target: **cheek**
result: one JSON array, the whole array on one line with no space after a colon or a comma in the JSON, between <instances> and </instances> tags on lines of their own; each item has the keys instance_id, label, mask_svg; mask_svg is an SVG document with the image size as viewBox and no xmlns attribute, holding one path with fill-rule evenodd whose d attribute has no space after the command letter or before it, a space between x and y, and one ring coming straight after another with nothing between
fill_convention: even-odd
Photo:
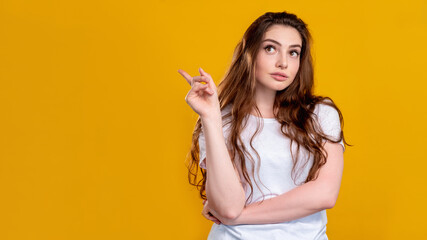
<instances>
[{"instance_id":1,"label":"cheek","mask_svg":"<svg viewBox=\"0 0 427 240\"><path fill-rule=\"evenodd\" d=\"M257 60L255 64L255 75L257 76L261 74L262 74L263 70L264 72L265 66L264 68L265 63L262 58L257 58Z\"/></svg>"},{"instance_id":2,"label":"cheek","mask_svg":"<svg viewBox=\"0 0 427 240\"><path fill-rule=\"evenodd\" d=\"M293 71L295 75L296 75L298 71L300 66L299 61L299 60L294 64Z\"/></svg>"},{"instance_id":3,"label":"cheek","mask_svg":"<svg viewBox=\"0 0 427 240\"><path fill-rule=\"evenodd\" d=\"M259 56L257 59L256 65L256 69L259 69L257 70L262 71L268 69L268 66L272 65L271 64L271 59L267 58L268 57Z\"/></svg>"}]
</instances>

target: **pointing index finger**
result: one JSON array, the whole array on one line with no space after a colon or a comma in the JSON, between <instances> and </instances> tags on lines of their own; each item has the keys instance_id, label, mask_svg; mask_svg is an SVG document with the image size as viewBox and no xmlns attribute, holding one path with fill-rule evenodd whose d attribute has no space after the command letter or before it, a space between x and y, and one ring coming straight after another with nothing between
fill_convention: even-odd
<instances>
[{"instance_id":1,"label":"pointing index finger","mask_svg":"<svg viewBox=\"0 0 427 240\"><path fill-rule=\"evenodd\" d=\"M192 77L187 73L183 70L179 69L178 71L186 80L191 86L192 83Z\"/></svg>"}]
</instances>

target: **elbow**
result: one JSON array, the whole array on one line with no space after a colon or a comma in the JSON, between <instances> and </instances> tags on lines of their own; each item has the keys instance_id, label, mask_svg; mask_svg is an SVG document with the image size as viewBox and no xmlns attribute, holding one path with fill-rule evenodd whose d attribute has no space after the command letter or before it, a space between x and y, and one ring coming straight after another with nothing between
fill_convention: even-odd
<instances>
[{"instance_id":1,"label":"elbow","mask_svg":"<svg viewBox=\"0 0 427 240\"><path fill-rule=\"evenodd\" d=\"M241 196L239 196L234 200L230 200L216 199L217 201L212 200L212 203L210 203L210 207L215 211L220 218L221 222L233 220L240 216L245 206L245 194L242 190L242 192ZM207 190L207 198L210 199L209 196L210 194Z\"/></svg>"},{"instance_id":2,"label":"elbow","mask_svg":"<svg viewBox=\"0 0 427 240\"><path fill-rule=\"evenodd\" d=\"M234 225L236 219L240 216L241 212L235 211L231 211L226 214L222 215L222 219L220 219L222 223L224 223L226 225Z\"/></svg>"},{"instance_id":3,"label":"elbow","mask_svg":"<svg viewBox=\"0 0 427 240\"><path fill-rule=\"evenodd\" d=\"M331 200L327 202L326 201L325 208L326 209L330 209L334 207L335 203L335 201L331 201Z\"/></svg>"},{"instance_id":4,"label":"elbow","mask_svg":"<svg viewBox=\"0 0 427 240\"><path fill-rule=\"evenodd\" d=\"M236 211L232 211L228 212L228 214L224 217L228 220L231 221L235 219L240 216L240 215L242 211L243 210L234 210Z\"/></svg>"},{"instance_id":5,"label":"elbow","mask_svg":"<svg viewBox=\"0 0 427 240\"><path fill-rule=\"evenodd\" d=\"M330 209L334 207L338 198L339 190L339 188L325 188L328 189L324 191L322 205L323 205L323 209Z\"/></svg>"},{"instance_id":6,"label":"elbow","mask_svg":"<svg viewBox=\"0 0 427 240\"><path fill-rule=\"evenodd\" d=\"M231 206L230 205L227 211L224 211L224 218L228 219L229 220L233 220L240 216L245 206L245 194L243 191L241 196L238 201L237 199L235 202L236 203Z\"/></svg>"},{"instance_id":7,"label":"elbow","mask_svg":"<svg viewBox=\"0 0 427 240\"><path fill-rule=\"evenodd\" d=\"M324 208L326 209L330 209L334 207L336 203L337 197L331 196L329 196L324 202Z\"/></svg>"},{"instance_id":8,"label":"elbow","mask_svg":"<svg viewBox=\"0 0 427 240\"><path fill-rule=\"evenodd\" d=\"M224 212L224 214L222 215L225 219L229 220L233 220L240 216L240 214L241 214L243 210L243 205L241 208L240 206L235 208Z\"/></svg>"},{"instance_id":9,"label":"elbow","mask_svg":"<svg viewBox=\"0 0 427 240\"><path fill-rule=\"evenodd\" d=\"M231 222L236 218L237 218L236 214L232 212L228 212L230 213L226 213L222 215L223 222L222 220L222 222L226 223Z\"/></svg>"},{"instance_id":10,"label":"elbow","mask_svg":"<svg viewBox=\"0 0 427 240\"><path fill-rule=\"evenodd\" d=\"M221 214L223 218L227 220L228 221L232 221L237 218L239 217L242 212L244 207L244 203L242 204L238 204L240 205L233 207L235 208L231 208L226 211L225 211Z\"/></svg>"}]
</instances>

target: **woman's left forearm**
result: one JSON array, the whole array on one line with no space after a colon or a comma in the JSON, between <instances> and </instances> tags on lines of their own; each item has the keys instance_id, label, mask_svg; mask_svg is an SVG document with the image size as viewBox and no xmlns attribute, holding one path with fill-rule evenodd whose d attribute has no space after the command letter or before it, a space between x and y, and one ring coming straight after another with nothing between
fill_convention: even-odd
<instances>
[{"instance_id":1,"label":"woman's left forearm","mask_svg":"<svg viewBox=\"0 0 427 240\"><path fill-rule=\"evenodd\" d=\"M229 222L223 223L228 225L249 224L266 224L279 223L298 219L315 213L325 209L332 208L335 203L334 193L328 189L328 184L314 181L312 181L295 188L290 191L275 197L251 204L245 207L239 216Z\"/></svg>"}]
</instances>

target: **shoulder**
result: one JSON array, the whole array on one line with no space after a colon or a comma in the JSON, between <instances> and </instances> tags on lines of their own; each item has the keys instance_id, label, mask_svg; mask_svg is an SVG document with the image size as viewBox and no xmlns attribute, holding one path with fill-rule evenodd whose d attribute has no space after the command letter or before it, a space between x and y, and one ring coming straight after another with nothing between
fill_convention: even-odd
<instances>
[{"instance_id":1,"label":"shoulder","mask_svg":"<svg viewBox=\"0 0 427 240\"><path fill-rule=\"evenodd\" d=\"M337 109L330 105L334 105L335 104L331 101L329 100L325 100L321 102L320 102L315 105L313 113L314 113L317 120L321 121L334 119L335 120L340 118Z\"/></svg>"},{"instance_id":2,"label":"shoulder","mask_svg":"<svg viewBox=\"0 0 427 240\"><path fill-rule=\"evenodd\" d=\"M333 102L327 99L317 103L316 104L314 108L314 112L317 113L329 111L334 110L336 109L330 105L334 103Z\"/></svg>"},{"instance_id":3,"label":"shoulder","mask_svg":"<svg viewBox=\"0 0 427 240\"><path fill-rule=\"evenodd\" d=\"M320 126L322 132L330 136L337 137L337 139L340 135L341 131L341 118L339 113L335 107L333 102L329 100L324 100L324 101L317 104L316 104L315 108L313 112L314 114L314 118L318 123Z\"/></svg>"}]
</instances>

